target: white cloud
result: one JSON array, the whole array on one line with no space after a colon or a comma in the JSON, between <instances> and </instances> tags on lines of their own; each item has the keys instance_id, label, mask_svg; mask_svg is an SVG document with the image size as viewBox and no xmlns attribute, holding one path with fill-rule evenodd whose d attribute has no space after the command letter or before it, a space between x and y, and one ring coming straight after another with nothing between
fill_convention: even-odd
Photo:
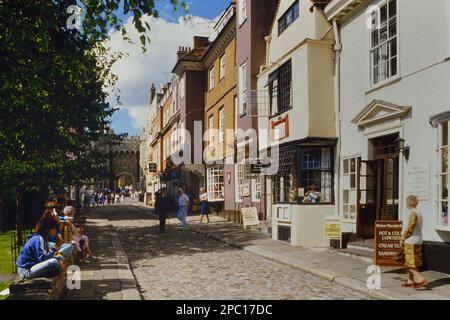
<instances>
[{"instance_id":1,"label":"white cloud","mask_svg":"<svg viewBox=\"0 0 450 320\"><path fill-rule=\"evenodd\" d=\"M211 36L214 22L200 17L193 17L187 21L180 17L175 23L162 18L157 19L145 17L151 28L150 37L151 43L146 54L142 52L139 35L133 26L131 17L125 25L133 44L123 40L120 32L113 33L107 45L114 52L121 52L127 55L116 63L112 70L119 78L117 87L120 91L122 106L116 106L127 110L132 122L133 129L137 129L145 125L148 111L149 88L152 82L157 86L171 79L171 71L176 61L176 53L179 46L192 46L193 35ZM115 106L115 100L111 97L110 102Z\"/></svg>"}]
</instances>

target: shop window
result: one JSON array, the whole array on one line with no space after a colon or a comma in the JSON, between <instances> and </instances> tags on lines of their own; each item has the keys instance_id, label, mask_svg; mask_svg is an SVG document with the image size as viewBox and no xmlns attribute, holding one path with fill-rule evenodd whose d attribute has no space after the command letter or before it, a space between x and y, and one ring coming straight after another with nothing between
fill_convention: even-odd
<instances>
[{"instance_id":1,"label":"shop window","mask_svg":"<svg viewBox=\"0 0 450 320\"><path fill-rule=\"evenodd\" d=\"M300 180L300 187L303 191L302 203L307 204L332 203L334 202L333 191L333 156L331 147L315 147L313 148L306 148L301 150L300 169L301 167Z\"/></svg>"},{"instance_id":2,"label":"shop window","mask_svg":"<svg viewBox=\"0 0 450 320\"><path fill-rule=\"evenodd\" d=\"M296 158L297 151L295 148L294 150L290 150L280 153L278 165L278 173L274 177L273 191L274 197L274 203L297 203L298 199L297 176L297 162L296 164L297 156Z\"/></svg>"},{"instance_id":3,"label":"shop window","mask_svg":"<svg viewBox=\"0 0 450 320\"><path fill-rule=\"evenodd\" d=\"M357 200L356 193L357 195L356 180L356 175L358 158L349 158L343 160L343 177L342 181L343 199L343 215L345 220L351 220L356 221L356 210Z\"/></svg>"},{"instance_id":4,"label":"shop window","mask_svg":"<svg viewBox=\"0 0 450 320\"><path fill-rule=\"evenodd\" d=\"M445 227L449 227L448 214L448 208L449 200L448 196L449 184L449 161L448 157L449 153L449 121L444 121L439 126L439 157L440 161L439 170L439 214L439 226Z\"/></svg>"},{"instance_id":5,"label":"shop window","mask_svg":"<svg viewBox=\"0 0 450 320\"><path fill-rule=\"evenodd\" d=\"M216 167L211 167L207 169L207 185L208 197L209 201L215 202L220 201L224 201L224 173L223 166L214 166Z\"/></svg>"}]
</instances>

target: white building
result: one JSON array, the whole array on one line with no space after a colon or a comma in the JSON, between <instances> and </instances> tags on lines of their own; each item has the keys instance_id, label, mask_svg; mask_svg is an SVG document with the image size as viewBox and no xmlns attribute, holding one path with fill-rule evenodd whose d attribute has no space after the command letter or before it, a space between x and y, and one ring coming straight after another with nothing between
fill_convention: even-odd
<instances>
[{"instance_id":1,"label":"white building","mask_svg":"<svg viewBox=\"0 0 450 320\"><path fill-rule=\"evenodd\" d=\"M340 111L337 124L340 135L340 158L338 210L342 220L342 232L351 234L357 238L373 239L375 220L407 220L406 197L410 194L416 194L420 200L419 207L424 216L423 235L425 242L425 260L428 268L450 273L450 225L448 221L448 191L449 185L448 152L450 109L450 1L446 0L333 0L325 9L328 20L334 23L335 32L340 35L336 42L336 57L340 63L336 75L336 84L340 87L337 107ZM402 138L407 148L399 149Z\"/></svg>"},{"instance_id":2,"label":"white building","mask_svg":"<svg viewBox=\"0 0 450 320\"><path fill-rule=\"evenodd\" d=\"M336 138L334 102L333 63L333 36L331 28L322 11L323 1L299 0L280 0L270 34L267 38L268 44L267 62L258 76L258 128L267 132L267 136L260 138L259 145L260 152L270 146L279 145L280 150L278 174L268 177L265 188L267 217L272 220L272 239L287 241L293 246L316 247L324 247L324 218L335 214L334 162ZM316 195L317 199L311 196Z\"/></svg>"}]
</instances>

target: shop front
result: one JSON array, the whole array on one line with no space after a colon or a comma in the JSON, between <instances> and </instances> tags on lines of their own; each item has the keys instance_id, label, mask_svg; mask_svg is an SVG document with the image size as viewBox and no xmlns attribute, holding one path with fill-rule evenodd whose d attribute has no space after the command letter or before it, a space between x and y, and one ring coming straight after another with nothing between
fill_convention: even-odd
<instances>
[{"instance_id":1,"label":"shop front","mask_svg":"<svg viewBox=\"0 0 450 320\"><path fill-rule=\"evenodd\" d=\"M307 138L281 145L278 163L278 173L268 179L267 188L271 193L272 235L273 239L287 242L294 246L313 247L324 247L324 220L326 216L334 215L334 165L335 139L315 139Z\"/></svg>"}]
</instances>

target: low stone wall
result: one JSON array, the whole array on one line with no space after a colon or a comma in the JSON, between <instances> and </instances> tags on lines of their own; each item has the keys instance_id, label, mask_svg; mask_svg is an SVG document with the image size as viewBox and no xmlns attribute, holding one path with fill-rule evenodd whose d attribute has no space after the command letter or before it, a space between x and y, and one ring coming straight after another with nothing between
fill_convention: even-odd
<instances>
[{"instance_id":1,"label":"low stone wall","mask_svg":"<svg viewBox=\"0 0 450 320\"><path fill-rule=\"evenodd\" d=\"M54 278L39 278L23 280L18 277L9 287L10 293L8 300L58 300L64 298L67 288L67 273L63 272L58 276ZM64 261L66 269L78 259L76 251L73 255Z\"/></svg>"}]
</instances>

